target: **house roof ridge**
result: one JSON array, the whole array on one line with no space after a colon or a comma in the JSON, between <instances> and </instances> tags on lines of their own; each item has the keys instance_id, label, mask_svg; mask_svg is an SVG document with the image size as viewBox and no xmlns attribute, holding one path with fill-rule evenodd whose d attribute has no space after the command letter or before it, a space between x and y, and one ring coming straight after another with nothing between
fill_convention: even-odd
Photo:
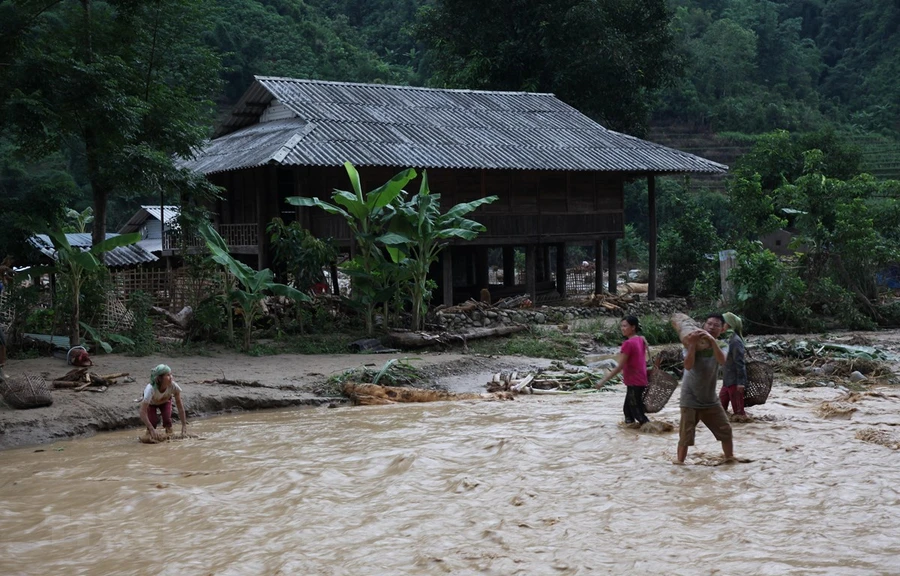
<instances>
[{"instance_id":1,"label":"house roof ridge","mask_svg":"<svg viewBox=\"0 0 900 576\"><path fill-rule=\"evenodd\" d=\"M543 92L493 90L487 90L460 88L444 88L389 84L382 84L358 82L338 81L272 76L255 75L254 79L260 81L275 81L305 84L317 84L337 86L350 86L381 89L389 89L436 92L446 92L503 95L523 95L549 97L559 100L554 93Z\"/></svg>"}]
</instances>

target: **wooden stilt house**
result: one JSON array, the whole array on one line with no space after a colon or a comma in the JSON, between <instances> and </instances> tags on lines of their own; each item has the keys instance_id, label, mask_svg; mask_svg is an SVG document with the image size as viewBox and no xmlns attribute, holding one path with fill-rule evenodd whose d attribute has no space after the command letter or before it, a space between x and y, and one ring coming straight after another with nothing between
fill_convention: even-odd
<instances>
[{"instance_id":1,"label":"wooden stilt house","mask_svg":"<svg viewBox=\"0 0 900 576\"><path fill-rule=\"evenodd\" d=\"M515 285L514 248L524 248L526 275L521 290L536 299L538 288L549 283L556 269L555 291L565 296L565 245L594 243L597 272L603 269L602 244L607 243L609 290L615 292L616 240L624 236L624 182L639 177L648 177L650 210L650 298L656 297L655 176L688 173L723 173L727 166L604 128L551 94L436 89L264 77L258 77L219 127L214 138L186 164L226 190L213 209L218 229L235 253L254 258L260 268L271 264L264 226L274 217L299 221L319 238L332 238L346 250L353 250L349 229L343 220L316 209L294 207L284 202L288 196L316 196L329 201L332 190L350 188L342 165L346 160L358 167L365 190L373 189L404 168L427 169L432 190L441 194L443 208L489 195L499 195L499 201L481 208L472 215L488 229L472 242L457 242L444 251L439 269L435 270L444 303L453 303L488 285L488 249L501 249L504 286ZM602 274L596 273L596 292L602 292ZM550 246L555 246L556 262L549 262Z\"/></svg>"}]
</instances>

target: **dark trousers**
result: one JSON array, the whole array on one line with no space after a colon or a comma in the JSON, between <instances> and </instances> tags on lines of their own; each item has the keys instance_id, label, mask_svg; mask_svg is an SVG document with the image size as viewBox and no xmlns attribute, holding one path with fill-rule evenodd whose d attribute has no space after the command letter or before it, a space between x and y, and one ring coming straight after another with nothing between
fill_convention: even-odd
<instances>
[{"instance_id":1,"label":"dark trousers","mask_svg":"<svg viewBox=\"0 0 900 576\"><path fill-rule=\"evenodd\" d=\"M626 396L623 408L626 423L636 422L643 424L649 421L644 412L643 396L647 386L626 386Z\"/></svg>"}]
</instances>

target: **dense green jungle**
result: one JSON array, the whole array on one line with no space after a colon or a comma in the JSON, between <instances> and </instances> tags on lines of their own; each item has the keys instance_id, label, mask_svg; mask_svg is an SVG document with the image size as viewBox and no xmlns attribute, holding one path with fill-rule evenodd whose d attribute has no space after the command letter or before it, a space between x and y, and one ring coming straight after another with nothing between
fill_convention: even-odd
<instances>
[{"instance_id":1,"label":"dense green jungle","mask_svg":"<svg viewBox=\"0 0 900 576\"><path fill-rule=\"evenodd\" d=\"M900 186L900 4L892 0L263 0L62 0L1 0L0 5L0 254L22 254L27 234L64 225L67 209L94 208L94 235L119 229L140 203L191 202L215 193L204 179L179 171L173 161L210 137L214 125L258 75L437 87L551 92L608 127L730 164L727 179L663 179L659 185L660 259L667 293L691 296L697 303L714 299L719 290L717 271L708 256L721 248L738 249L737 293L744 310L770 325L815 328L825 316L851 327L900 324L900 308L884 299L884 284L876 281L896 262L900 243ZM647 265L646 183L637 181L626 189L626 234L619 256L627 266ZM763 234L789 226L807 251L791 259L778 258L755 243Z\"/></svg>"}]
</instances>

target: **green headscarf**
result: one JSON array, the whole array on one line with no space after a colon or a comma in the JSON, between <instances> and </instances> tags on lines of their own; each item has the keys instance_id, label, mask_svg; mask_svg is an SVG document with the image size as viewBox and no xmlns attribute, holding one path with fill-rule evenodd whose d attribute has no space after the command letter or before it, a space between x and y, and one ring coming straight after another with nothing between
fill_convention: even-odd
<instances>
[{"instance_id":1,"label":"green headscarf","mask_svg":"<svg viewBox=\"0 0 900 576\"><path fill-rule=\"evenodd\" d=\"M739 336L743 337L742 330L742 321L740 317L735 314L730 312L726 312L723 316L726 322Z\"/></svg>"},{"instance_id":2,"label":"green headscarf","mask_svg":"<svg viewBox=\"0 0 900 576\"><path fill-rule=\"evenodd\" d=\"M150 383L154 388L158 388L158 383L157 383L159 376L171 373L171 368L167 365L161 364L152 369L151 374L151 379Z\"/></svg>"}]
</instances>

